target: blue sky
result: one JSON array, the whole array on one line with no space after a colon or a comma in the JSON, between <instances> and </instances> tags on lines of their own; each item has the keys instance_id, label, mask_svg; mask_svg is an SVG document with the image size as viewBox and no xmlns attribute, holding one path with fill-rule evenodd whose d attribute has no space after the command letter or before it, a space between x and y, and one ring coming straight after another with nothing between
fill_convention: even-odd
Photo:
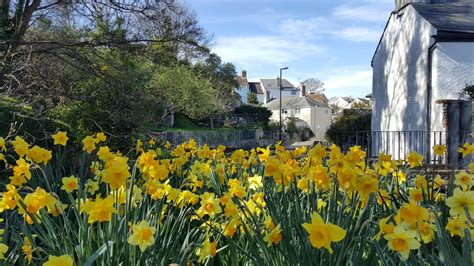
<instances>
[{"instance_id":1,"label":"blue sky","mask_svg":"<svg viewBox=\"0 0 474 266\"><path fill-rule=\"evenodd\" d=\"M187 0L189 7L195 11L201 24L212 37L212 50L225 61L234 63L239 72L246 68L250 80L261 78L277 78L280 66L289 66L283 76L296 85L307 78L313 77L318 78L326 84L326 95L330 97L335 96L352 96L361 97L371 92L372 74L370 63L372 56L390 13L394 7L394 0L248 0Z\"/></svg>"}]
</instances>

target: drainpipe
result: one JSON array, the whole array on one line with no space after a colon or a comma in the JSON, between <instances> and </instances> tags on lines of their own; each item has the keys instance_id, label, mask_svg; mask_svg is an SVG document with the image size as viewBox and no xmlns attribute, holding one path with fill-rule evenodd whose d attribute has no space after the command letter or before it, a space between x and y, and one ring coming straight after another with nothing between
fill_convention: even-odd
<instances>
[{"instance_id":1,"label":"drainpipe","mask_svg":"<svg viewBox=\"0 0 474 266\"><path fill-rule=\"evenodd\" d=\"M427 81L427 106L426 123L426 127L427 135L426 140L427 146L426 144L427 150L427 158L425 159L427 163L430 162L431 158L431 132L430 134L431 128L431 113L432 105L431 107L432 89L432 64L433 64L432 60L434 50L437 48L438 39L437 41L437 35L433 35L434 40L433 44L431 44L428 50L428 58Z\"/></svg>"}]
</instances>

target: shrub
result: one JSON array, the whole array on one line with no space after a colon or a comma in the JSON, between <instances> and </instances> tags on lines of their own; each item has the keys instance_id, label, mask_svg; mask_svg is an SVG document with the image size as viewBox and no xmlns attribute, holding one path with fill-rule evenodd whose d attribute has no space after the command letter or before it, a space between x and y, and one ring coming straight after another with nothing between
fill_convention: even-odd
<instances>
[{"instance_id":1,"label":"shrub","mask_svg":"<svg viewBox=\"0 0 474 266\"><path fill-rule=\"evenodd\" d=\"M51 134L60 129L65 130L70 128L66 124L46 114L42 115L37 114L42 112L39 112L31 105L23 103L18 99L12 97L0 96L0 136L7 136L9 133L21 135L26 135L29 140L35 142L45 145L45 139Z\"/></svg>"},{"instance_id":2,"label":"shrub","mask_svg":"<svg viewBox=\"0 0 474 266\"><path fill-rule=\"evenodd\" d=\"M333 123L326 132L326 138L337 145L341 146L355 137L355 132L360 131L371 131L371 114L362 114L360 115L352 114L350 115L345 115L341 116L338 120Z\"/></svg>"},{"instance_id":3,"label":"shrub","mask_svg":"<svg viewBox=\"0 0 474 266\"><path fill-rule=\"evenodd\" d=\"M234 111L235 114L256 115L256 117L257 125L261 127L267 127L269 123L272 112L268 109L265 107L244 104L239 107L237 107Z\"/></svg>"},{"instance_id":4,"label":"shrub","mask_svg":"<svg viewBox=\"0 0 474 266\"><path fill-rule=\"evenodd\" d=\"M258 100L257 95L253 92L249 92L247 96L248 97L247 99L247 103L250 104L256 105L258 104Z\"/></svg>"}]
</instances>

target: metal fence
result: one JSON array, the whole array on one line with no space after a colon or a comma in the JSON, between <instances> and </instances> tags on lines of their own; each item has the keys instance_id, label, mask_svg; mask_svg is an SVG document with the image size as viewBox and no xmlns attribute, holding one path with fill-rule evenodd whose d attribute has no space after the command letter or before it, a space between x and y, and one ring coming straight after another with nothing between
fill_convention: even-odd
<instances>
[{"instance_id":1,"label":"metal fence","mask_svg":"<svg viewBox=\"0 0 474 266\"><path fill-rule=\"evenodd\" d=\"M264 146L274 144L277 137L278 136L276 132L271 130L250 129L248 130L211 131L213 130L205 131L181 131L159 132L154 132L153 137L161 141L167 141L174 145L178 145L191 139L195 140L199 146L206 144L212 147L216 147L220 145L224 145L231 148L243 148L259 146Z\"/></svg>"},{"instance_id":2,"label":"metal fence","mask_svg":"<svg viewBox=\"0 0 474 266\"><path fill-rule=\"evenodd\" d=\"M444 164L448 163L457 165L468 163L470 158L464 159L460 158L457 149L464 143L473 141L473 137L472 132L422 131L367 131L363 132L355 132L344 139L341 146L346 150L351 146L358 145L363 147L367 152L367 156L370 158L378 156L382 152L391 154L394 159L399 159L404 160L409 152L414 151L421 154L425 157L426 163L435 164ZM447 145L447 151L446 156L441 157L434 154L433 149L434 145Z\"/></svg>"}]
</instances>

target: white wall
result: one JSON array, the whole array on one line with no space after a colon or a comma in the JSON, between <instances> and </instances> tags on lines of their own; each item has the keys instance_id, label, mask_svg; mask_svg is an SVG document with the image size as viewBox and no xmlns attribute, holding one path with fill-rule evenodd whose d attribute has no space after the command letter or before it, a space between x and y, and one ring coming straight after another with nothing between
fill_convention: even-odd
<instances>
[{"instance_id":1,"label":"white wall","mask_svg":"<svg viewBox=\"0 0 474 266\"><path fill-rule=\"evenodd\" d=\"M315 135L316 140L323 140L327 129L331 124L331 109L323 107L324 108L311 107L313 108L301 108L299 114L295 114L295 109L291 109L287 110L287 114L282 113L282 121L284 121L286 117L296 117L301 119L306 122ZM272 110L272 115L270 119L274 122L279 123L279 110Z\"/></svg>"},{"instance_id":2,"label":"white wall","mask_svg":"<svg viewBox=\"0 0 474 266\"><path fill-rule=\"evenodd\" d=\"M279 89L264 89L264 91L267 91L269 95L268 100L268 101L274 98L276 99L280 97L280 93ZM296 91L296 94L292 94L291 91L283 90L282 93L282 97L293 96L299 96L298 91Z\"/></svg>"},{"instance_id":3,"label":"white wall","mask_svg":"<svg viewBox=\"0 0 474 266\"><path fill-rule=\"evenodd\" d=\"M310 108L300 108L300 113L298 114L297 115L295 109L283 109L287 111L287 113L282 113L282 121L286 119L284 118L291 117L296 117L301 119L307 122L309 127L311 118L310 120L311 113ZM272 115L270 119L278 123L279 121L279 110L272 110Z\"/></svg>"},{"instance_id":4,"label":"white wall","mask_svg":"<svg viewBox=\"0 0 474 266\"><path fill-rule=\"evenodd\" d=\"M459 99L459 92L467 85L474 84L474 42L466 42L458 43L450 42L448 43L438 43L433 53L432 76L432 123L431 130L436 131L441 131L445 130L442 125L442 105L434 103L436 100L445 99Z\"/></svg>"},{"instance_id":5,"label":"white wall","mask_svg":"<svg viewBox=\"0 0 474 266\"><path fill-rule=\"evenodd\" d=\"M246 104L248 99L249 87L245 86L246 87L239 87L239 88L235 90L241 97L241 101Z\"/></svg>"},{"instance_id":6,"label":"white wall","mask_svg":"<svg viewBox=\"0 0 474 266\"><path fill-rule=\"evenodd\" d=\"M373 96L372 131L410 131L426 129L427 89L427 71L428 49L432 41L431 36L437 32L429 23L420 16L411 5L401 11L402 16L392 15L382 40L373 60Z\"/></svg>"},{"instance_id":7,"label":"white wall","mask_svg":"<svg viewBox=\"0 0 474 266\"><path fill-rule=\"evenodd\" d=\"M315 135L316 140L323 141L325 138L325 134L332 122L332 116L331 109L329 108L322 107L318 108L314 108L310 111L312 112L311 118L311 128L312 130Z\"/></svg>"},{"instance_id":8,"label":"white wall","mask_svg":"<svg viewBox=\"0 0 474 266\"><path fill-rule=\"evenodd\" d=\"M333 100L328 104L333 105L341 109L347 109L351 108L351 103L349 103L341 97L338 98Z\"/></svg>"}]
</instances>

